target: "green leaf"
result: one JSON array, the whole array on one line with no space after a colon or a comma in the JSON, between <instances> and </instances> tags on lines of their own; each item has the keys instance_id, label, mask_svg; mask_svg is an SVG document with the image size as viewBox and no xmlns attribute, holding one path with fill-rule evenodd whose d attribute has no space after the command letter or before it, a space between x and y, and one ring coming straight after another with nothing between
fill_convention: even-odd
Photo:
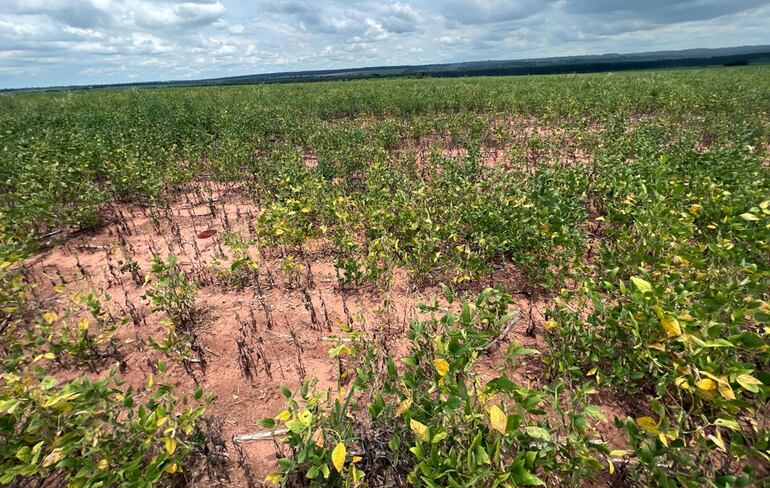
<instances>
[{"instance_id":1,"label":"green leaf","mask_svg":"<svg viewBox=\"0 0 770 488\"><path fill-rule=\"evenodd\" d=\"M589 405L584 409L585 414L595 419L603 422L607 421L606 417L597 406L593 405Z\"/></svg>"},{"instance_id":2,"label":"green leaf","mask_svg":"<svg viewBox=\"0 0 770 488\"><path fill-rule=\"evenodd\" d=\"M742 374L737 376L736 381L745 389L754 393L760 392L758 386L763 384L758 379L748 374Z\"/></svg>"},{"instance_id":3,"label":"green leaf","mask_svg":"<svg viewBox=\"0 0 770 488\"><path fill-rule=\"evenodd\" d=\"M309 479L313 479L317 477L320 472L320 467L316 465L314 465L307 471L306 476Z\"/></svg>"},{"instance_id":4,"label":"green leaf","mask_svg":"<svg viewBox=\"0 0 770 488\"><path fill-rule=\"evenodd\" d=\"M447 438L449 434L445 431L441 431L434 435L431 441L431 443L435 444Z\"/></svg>"},{"instance_id":5,"label":"green leaf","mask_svg":"<svg viewBox=\"0 0 770 488\"><path fill-rule=\"evenodd\" d=\"M739 424L734 420L726 419L720 419L722 418L718 419L714 422L715 425L725 427L735 431L740 431L741 429Z\"/></svg>"},{"instance_id":6,"label":"green leaf","mask_svg":"<svg viewBox=\"0 0 770 488\"><path fill-rule=\"evenodd\" d=\"M17 450L15 454L16 458L23 462L23 463L27 463L30 461L31 457L31 450L29 446L23 446Z\"/></svg>"},{"instance_id":7,"label":"green leaf","mask_svg":"<svg viewBox=\"0 0 770 488\"><path fill-rule=\"evenodd\" d=\"M637 289L643 293L649 293L653 292L651 284L647 281L641 278L635 276L630 278L632 282Z\"/></svg>"},{"instance_id":8,"label":"green leaf","mask_svg":"<svg viewBox=\"0 0 770 488\"><path fill-rule=\"evenodd\" d=\"M533 438L545 441L550 441L551 439L550 433L545 429L541 427L537 426L529 426L525 428L528 435Z\"/></svg>"},{"instance_id":9,"label":"green leaf","mask_svg":"<svg viewBox=\"0 0 770 488\"><path fill-rule=\"evenodd\" d=\"M490 458L483 446L477 445L475 449L475 453L476 459L477 464L491 464Z\"/></svg>"},{"instance_id":10,"label":"green leaf","mask_svg":"<svg viewBox=\"0 0 770 488\"><path fill-rule=\"evenodd\" d=\"M10 399L8 400L0 401L0 413L5 413L10 415L14 413L15 409L21 404L21 400L17 399Z\"/></svg>"},{"instance_id":11,"label":"green leaf","mask_svg":"<svg viewBox=\"0 0 770 488\"><path fill-rule=\"evenodd\" d=\"M286 427L292 432L296 434L300 434L306 430L308 426L303 422L297 419L293 419L286 422Z\"/></svg>"},{"instance_id":12,"label":"green leaf","mask_svg":"<svg viewBox=\"0 0 770 488\"><path fill-rule=\"evenodd\" d=\"M272 429L276 426L276 422L274 419L270 418L263 418L258 421L258 425L259 425L264 428L268 429Z\"/></svg>"},{"instance_id":13,"label":"green leaf","mask_svg":"<svg viewBox=\"0 0 770 488\"><path fill-rule=\"evenodd\" d=\"M51 376L46 376L41 380L40 384L40 388L45 391L45 390L49 390L54 387L58 384L58 380L55 377Z\"/></svg>"},{"instance_id":14,"label":"green leaf","mask_svg":"<svg viewBox=\"0 0 770 488\"><path fill-rule=\"evenodd\" d=\"M542 486L546 484L537 476L533 472L525 471L520 478L521 484L528 486Z\"/></svg>"}]
</instances>

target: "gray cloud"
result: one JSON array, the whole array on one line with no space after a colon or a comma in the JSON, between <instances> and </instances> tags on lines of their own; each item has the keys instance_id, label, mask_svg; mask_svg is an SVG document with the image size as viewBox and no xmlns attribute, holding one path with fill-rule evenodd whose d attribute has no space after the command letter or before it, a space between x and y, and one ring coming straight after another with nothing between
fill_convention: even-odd
<instances>
[{"instance_id":1,"label":"gray cloud","mask_svg":"<svg viewBox=\"0 0 770 488\"><path fill-rule=\"evenodd\" d=\"M303 13L309 13L315 10L312 3L310 2L298 0L288 0L284 1L278 0L271 0L262 3L262 7L265 11L291 15Z\"/></svg>"},{"instance_id":2,"label":"gray cloud","mask_svg":"<svg viewBox=\"0 0 770 488\"><path fill-rule=\"evenodd\" d=\"M5 8L8 13L24 15L43 15L67 25L80 28L92 28L109 24L111 18L109 12L102 7L107 4L86 0L9 0L9 4Z\"/></svg>"},{"instance_id":3,"label":"gray cloud","mask_svg":"<svg viewBox=\"0 0 770 488\"><path fill-rule=\"evenodd\" d=\"M295 27L307 34L326 34L360 40L366 38L384 39L389 34L402 34L417 31L424 20L422 15L410 5L401 3L381 4L377 2L360 2L352 7L348 3L332 1L320 4L299 0L284 2L269 0L261 4L264 11L275 15L278 22L284 22L289 27Z\"/></svg>"},{"instance_id":4,"label":"gray cloud","mask_svg":"<svg viewBox=\"0 0 770 488\"><path fill-rule=\"evenodd\" d=\"M497 0L449 0L442 3L441 13L448 19L461 24L491 24L530 17L548 7L555 2L547 0L519 0L515 1Z\"/></svg>"},{"instance_id":5,"label":"gray cloud","mask_svg":"<svg viewBox=\"0 0 770 488\"><path fill-rule=\"evenodd\" d=\"M226 9L220 1L210 2L192 2L188 1L163 5L143 1L134 3L139 7L131 11L139 27L151 29L184 28L189 28L207 26L212 24L219 19L225 13Z\"/></svg>"},{"instance_id":6,"label":"gray cloud","mask_svg":"<svg viewBox=\"0 0 770 488\"><path fill-rule=\"evenodd\" d=\"M601 17L615 17L632 18L659 23L671 23L712 19L726 15L740 12L768 4L767 0L646 0L642 1L626 0L567 0L564 4L565 9L570 12L581 14L597 15Z\"/></svg>"}]
</instances>

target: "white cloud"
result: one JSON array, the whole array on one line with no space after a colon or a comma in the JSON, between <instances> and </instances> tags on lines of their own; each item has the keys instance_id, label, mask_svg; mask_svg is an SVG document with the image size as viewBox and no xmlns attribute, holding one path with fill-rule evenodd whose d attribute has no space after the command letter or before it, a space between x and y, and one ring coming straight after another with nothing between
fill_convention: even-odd
<instances>
[{"instance_id":1,"label":"white cloud","mask_svg":"<svg viewBox=\"0 0 770 488\"><path fill-rule=\"evenodd\" d=\"M0 0L0 87L118 82L134 79L144 81L185 77L216 77L275 71L338 68L393 64L409 64L615 52L770 43L770 4L765 0L648 0L642 3L631 0L127 0Z\"/></svg>"}]
</instances>

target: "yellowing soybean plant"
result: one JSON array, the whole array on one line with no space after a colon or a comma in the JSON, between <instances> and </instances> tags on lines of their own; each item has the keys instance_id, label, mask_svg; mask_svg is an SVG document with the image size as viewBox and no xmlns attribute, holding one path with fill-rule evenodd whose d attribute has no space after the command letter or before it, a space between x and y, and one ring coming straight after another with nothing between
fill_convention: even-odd
<instances>
[{"instance_id":1,"label":"yellowing soybean plant","mask_svg":"<svg viewBox=\"0 0 770 488\"><path fill-rule=\"evenodd\" d=\"M13 486L400 486L430 487L607 486L760 486L770 477L770 67L507 78L413 79L224 87L131 89L5 94L0 99L0 481Z\"/></svg>"}]
</instances>

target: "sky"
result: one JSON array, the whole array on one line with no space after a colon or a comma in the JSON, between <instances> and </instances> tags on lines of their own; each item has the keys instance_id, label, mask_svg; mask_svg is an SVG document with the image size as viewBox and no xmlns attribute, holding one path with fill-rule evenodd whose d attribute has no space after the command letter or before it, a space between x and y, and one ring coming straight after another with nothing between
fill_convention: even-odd
<instances>
[{"instance_id":1,"label":"sky","mask_svg":"<svg viewBox=\"0 0 770 488\"><path fill-rule=\"evenodd\" d=\"M691 48L770 44L770 0L363 0L0 0L0 88L194 79L284 71L541 57L588 54L622 53Z\"/></svg>"}]
</instances>

